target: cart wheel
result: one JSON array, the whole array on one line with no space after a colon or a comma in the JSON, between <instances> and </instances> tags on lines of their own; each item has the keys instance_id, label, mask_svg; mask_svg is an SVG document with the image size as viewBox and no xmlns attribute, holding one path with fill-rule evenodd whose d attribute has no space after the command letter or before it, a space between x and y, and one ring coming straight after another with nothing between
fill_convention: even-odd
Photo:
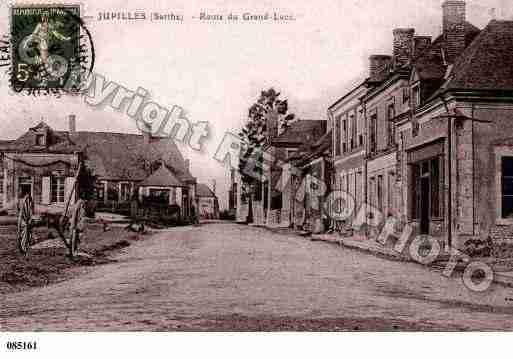
<instances>
[{"instance_id":1,"label":"cart wheel","mask_svg":"<svg viewBox=\"0 0 513 359\"><path fill-rule=\"evenodd\" d=\"M71 220L70 225L70 232L69 253L72 258L78 253L79 246L80 242L80 236L83 232L85 228L85 218L86 220L85 211L85 204L83 200L79 200L76 204Z\"/></svg>"},{"instance_id":2,"label":"cart wheel","mask_svg":"<svg viewBox=\"0 0 513 359\"><path fill-rule=\"evenodd\" d=\"M17 230L17 240L19 249L22 254L26 255L30 246L32 235L32 229L31 225L32 219L32 201L29 195L26 195L22 200L20 204L18 215Z\"/></svg>"}]
</instances>

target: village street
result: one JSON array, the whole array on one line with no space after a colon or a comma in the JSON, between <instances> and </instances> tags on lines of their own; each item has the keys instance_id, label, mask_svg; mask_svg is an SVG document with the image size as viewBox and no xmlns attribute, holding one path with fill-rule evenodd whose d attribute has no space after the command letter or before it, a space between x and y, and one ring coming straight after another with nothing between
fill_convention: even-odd
<instances>
[{"instance_id":1,"label":"village street","mask_svg":"<svg viewBox=\"0 0 513 359\"><path fill-rule=\"evenodd\" d=\"M212 223L196 227L173 228L133 244L116 255L117 262L92 268L82 275L67 281L23 292L7 294L0 301L0 329L9 331L58 330L309 330L412 330L416 329L441 330L513 329L513 289L495 286L486 294L472 293L464 287L459 277L445 278L439 272L411 263L395 262L331 244L316 242L289 234L277 234L268 230L229 223Z\"/></svg>"}]
</instances>

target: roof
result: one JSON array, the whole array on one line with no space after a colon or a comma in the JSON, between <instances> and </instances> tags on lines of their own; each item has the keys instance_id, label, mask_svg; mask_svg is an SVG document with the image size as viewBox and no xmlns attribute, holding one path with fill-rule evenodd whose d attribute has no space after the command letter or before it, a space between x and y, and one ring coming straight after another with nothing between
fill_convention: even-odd
<instances>
[{"instance_id":1,"label":"roof","mask_svg":"<svg viewBox=\"0 0 513 359\"><path fill-rule=\"evenodd\" d=\"M153 138L148 142L143 135L102 132L81 132L54 131L46 123L41 122L14 141L9 141L2 146L0 142L0 149L4 151L52 153L74 153L79 152L84 153L86 162L96 176L104 180L126 180L141 181L148 177L151 168L155 163L160 161L173 170L177 179L181 181L195 181L191 174L175 142L169 138ZM39 133L47 133L48 146L44 147L35 146L35 136Z\"/></svg>"},{"instance_id":2,"label":"roof","mask_svg":"<svg viewBox=\"0 0 513 359\"><path fill-rule=\"evenodd\" d=\"M325 120L299 120L289 124L289 126L282 134L277 137L272 141L273 145L279 144L288 145L300 145L307 142L311 142L316 140L322 136L326 131L326 126L327 124Z\"/></svg>"},{"instance_id":3,"label":"roof","mask_svg":"<svg viewBox=\"0 0 513 359\"><path fill-rule=\"evenodd\" d=\"M445 75L447 67L443 60L442 49L446 49L447 45L445 36L442 34L434 40L430 46L429 46L413 60L413 65L419 76L423 80L442 79ZM479 28L466 21L465 26L466 35L465 38L465 46L468 47L480 32Z\"/></svg>"},{"instance_id":4,"label":"roof","mask_svg":"<svg viewBox=\"0 0 513 359\"><path fill-rule=\"evenodd\" d=\"M201 183L198 183L196 189L196 197L216 197L216 196L212 190L205 184Z\"/></svg>"},{"instance_id":5,"label":"roof","mask_svg":"<svg viewBox=\"0 0 513 359\"><path fill-rule=\"evenodd\" d=\"M163 165L160 168L142 182L139 186L148 187L180 187L184 185L167 166Z\"/></svg>"},{"instance_id":6,"label":"roof","mask_svg":"<svg viewBox=\"0 0 513 359\"><path fill-rule=\"evenodd\" d=\"M363 87L366 87L367 83L367 80L364 80L364 81L355 86L341 97L334 102L333 104L328 107L328 110L331 110L341 102L350 96L354 93L359 89Z\"/></svg>"},{"instance_id":7,"label":"roof","mask_svg":"<svg viewBox=\"0 0 513 359\"><path fill-rule=\"evenodd\" d=\"M331 130L325 134L313 144L308 144L306 143L298 149L298 151L287 160L294 162L295 165L301 166L319 158L325 155L330 156L333 142L333 138Z\"/></svg>"},{"instance_id":8,"label":"roof","mask_svg":"<svg viewBox=\"0 0 513 359\"><path fill-rule=\"evenodd\" d=\"M449 89L495 90L513 90L513 21L501 21L493 20L487 26L466 49L454 64L453 75L445 88Z\"/></svg>"}]
</instances>

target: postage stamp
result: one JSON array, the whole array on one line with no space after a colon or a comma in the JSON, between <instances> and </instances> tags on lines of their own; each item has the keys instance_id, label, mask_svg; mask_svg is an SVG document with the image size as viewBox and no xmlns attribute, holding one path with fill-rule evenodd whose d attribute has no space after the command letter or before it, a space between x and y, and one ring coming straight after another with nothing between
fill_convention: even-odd
<instances>
[{"instance_id":1,"label":"postage stamp","mask_svg":"<svg viewBox=\"0 0 513 359\"><path fill-rule=\"evenodd\" d=\"M35 92L43 90L50 91L70 90L69 83L80 83L80 78L92 63L91 53L92 43L89 32L85 28L80 18L80 5L49 5L11 6L11 21L10 38L11 48L11 77L10 81L12 89L19 93L24 90ZM87 41L82 41L85 37Z\"/></svg>"}]
</instances>

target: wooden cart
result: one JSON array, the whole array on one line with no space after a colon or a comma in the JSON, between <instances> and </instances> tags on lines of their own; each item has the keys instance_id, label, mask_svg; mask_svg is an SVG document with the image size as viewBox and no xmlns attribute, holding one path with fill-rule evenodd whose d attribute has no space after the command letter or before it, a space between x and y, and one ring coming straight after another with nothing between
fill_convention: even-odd
<instances>
[{"instance_id":1,"label":"wooden cart","mask_svg":"<svg viewBox=\"0 0 513 359\"><path fill-rule=\"evenodd\" d=\"M67 248L70 257L75 257L78 252L81 237L85 228L85 202L79 199L71 208L70 203L76 188L82 164L80 164L74 180L73 190L68 196L64 210L54 209L50 206L38 205L35 206L30 195L25 196L18 204L17 217L17 236L18 248L23 255L27 255L32 241L32 232L33 228L46 224L50 228L55 229Z\"/></svg>"}]
</instances>

